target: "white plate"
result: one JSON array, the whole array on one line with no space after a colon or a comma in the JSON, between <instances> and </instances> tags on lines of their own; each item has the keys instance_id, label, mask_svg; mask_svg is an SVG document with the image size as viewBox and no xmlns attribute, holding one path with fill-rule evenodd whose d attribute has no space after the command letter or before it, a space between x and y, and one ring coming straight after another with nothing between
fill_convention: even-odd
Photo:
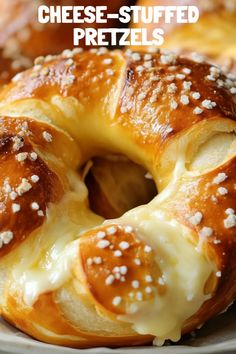
<instances>
[{"instance_id":1,"label":"white plate","mask_svg":"<svg viewBox=\"0 0 236 354\"><path fill-rule=\"evenodd\" d=\"M215 319L210 321L200 330L197 331L196 336L189 336L183 339L180 343L173 345L169 345L162 347L154 347L148 346L142 347L109 349L111 348L96 348L84 350L74 349L45 344L37 341L23 334L12 327L2 320L0 322L0 354L7 354L11 353L18 354L72 354L80 353L113 354L199 354L236 353L236 305L234 305L228 312L221 315Z\"/></svg>"}]
</instances>

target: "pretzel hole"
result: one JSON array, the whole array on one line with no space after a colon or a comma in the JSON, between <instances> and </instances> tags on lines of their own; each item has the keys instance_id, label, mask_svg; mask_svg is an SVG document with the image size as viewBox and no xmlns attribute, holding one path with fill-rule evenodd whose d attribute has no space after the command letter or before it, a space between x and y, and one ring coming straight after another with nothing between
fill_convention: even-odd
<instances>
[{"instance_id":1,"label":"pretzel hole","mask_svg":"<svg viewBox=\"0 0 236 354\"><path fill-rule=\"evenodd\" d=\"M127 211L140 205L148 203L151 200L157 195L157 190L154 182L151 177L144 168L136 164L123 156L116 156L112 155L112 156L94 158L90 164L90 168L85 178L85 182L88 189L90 208L97 214L102 216L107 219L119 217Z\"/></svg>"},{"instance_id":2,"label":"pretzel hole","mask_svg":"<svg viewBox=\"0 0 236 354\"><path fill-rule=\"evenodd\" d=\"M217 167L226 161L230 156L233 151L233 145L235 149L236 137L235 133L225 133L217 133L212 136L198 146L197 150L193 153L191 161L186 166L188 170L193 171L197 171L195 170L201 171L206 170Z\"/></svg>"}]
</instances>

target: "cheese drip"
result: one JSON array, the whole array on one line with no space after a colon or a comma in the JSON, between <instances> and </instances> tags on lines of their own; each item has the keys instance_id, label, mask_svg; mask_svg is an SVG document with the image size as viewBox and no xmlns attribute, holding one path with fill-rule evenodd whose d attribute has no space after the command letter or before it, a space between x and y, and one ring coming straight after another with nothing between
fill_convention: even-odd
<instances>
[{"instance_id":1,"label":"cheese drip","mask_svg":"<svg viewBox=\"0 0 236 354\"><path fill-rule=\"evenodd\" d=\"M174 341L178 341L181 336L181 330L185 321L199 309L203 303L210 296L204 294L204 287L214 267L205 259L204 255L196 251L195 246L189 240L189 230L174 220L169 220L164 213L157 209L156 204L158 197L148 205L128 212L119 219L120 223L132 225L141 239L151 246L155 254L155 260L159 266L162 272L167 291L160 295L157 291L154 299L147 302L137 302L135 309L132 305L127 310L127 314L119 317L120 320L127 322L132 323L134 330L141 334L151 334L158 337L158 340L163 342L168 339Z\"/></svg>"},{"instance_id":2,"label":"cheese drip","mask_svg":"<svg viewBox=\"0 0 236 354\"><path fill-rule=\"evenodd\" d=\"M133 324L133 329L140 334L151 334L158 337L159 342L168 339L175 341L180 339L181 329L185 320L195 313L208 297L204 292L204 286L213 269L213 265L208 262L201 253L197 252L194 245L189 241L190 230L174 220L170 220L160 209L161 204L172 195L177 187L177 183L173 183L184 171L184 158L176 165L173 182L148 205L138 207L126 213L120 218L115 220L115 223L132 225L140 238L150 245L156 254L155 259L161 270L167 290L163 295L156 293L155 299L148 302L138 302L136 308L131 307L127 309L127 314L117 319ZM12 272L12 290L21 289L25 305L32 306L41 294L58 289L70 279L73 263L78 251L78 240L79 234L100 224L103 220L89 211L86 203L87 191L85 184L76 174L70 173L68 177L70 181L71 191L67 192L60 203L49 208L47 218L43 226L34 232L31 238L24 243L14 254L14 266ZM12 264L12 260L8 261Z\"/></svg>"},{"instance_id":3,"label":"cheese drip","mask_svg":"<svg viewBox=\"0 0 236 354\"><path fill-rule=\"evenodd\" d=\"M79 179L78 175L71 171L67 175L71 186L71 191L67 192L59 204L49 206L45 223L30 236L17 250L6 259L5 268L9 264L11 271L11 292L20 290L24 301L27 306L32 306L41 294L58 289L70 279L73 263L78 253L78 240L80 233L92 228L102 222L102 218L89 211L87 207L87 190L83 181Z\"/></svg>"},{"instance_id":4,"label":"cheese drip","mask_svg":"<svg viewBox=\"0 0 236 354\"><path fill-rule=\"evenodd\" d=\"M183 150L175 166L172 179L166 188L147 205L138 207L125 213L122 217L116 220L109 221L104 223L120 223L124 225L132 225L139 238L151 246L155 254L155 260L160 268L167 291L161 295L157 293L153 300L146 302L139 302L127 309L127 314L118 317L118 319L133 324L133 329L140 334L151 334L157 337L156 344L161 345L167 340L178 341L181 337L181 331L186 320L194 314L209 297L209 295L205 295L204 290L205 285L214 268L213 264L209 262L190 240L192 231L175 220L169 218L161 209L162 205L174 195L179 187L179 182L181 175L186 174L185 157Z\"/></svg>"}]
</instances>

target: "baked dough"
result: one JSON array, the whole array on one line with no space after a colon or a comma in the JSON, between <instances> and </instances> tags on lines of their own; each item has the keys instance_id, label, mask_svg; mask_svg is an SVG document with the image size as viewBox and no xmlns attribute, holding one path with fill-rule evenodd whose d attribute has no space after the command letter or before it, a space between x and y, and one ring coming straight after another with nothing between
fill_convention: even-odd
<instances>
[{"instance_id":1,"label":"baked dough","mask_svg":"<svg viewBox=\"0 0 236 354\"><path fill-rule=\"evenodd\" d=\"M181 58L170 52L150 54L106 50L102 48L81 53L77 50L67 51L52 61L37 59L34 68L16 76L0 93L1 135L0 173L1 179L0 307L2 316L21 330L42 341L74 347L137 345L150 342L156 337L159 344L168 339L178 341L183 334L195 329L230 305L235 298L236 237L236 191L235 84L232 75L225 76L220 69L207 63ZM92 212L88 205L88 190L78 169L95 156L103 157L110 154L122 155L146 169L156 183L158 195L149 203L130 210L119 218L106 220Z\"/></svg>"}]
</instances>

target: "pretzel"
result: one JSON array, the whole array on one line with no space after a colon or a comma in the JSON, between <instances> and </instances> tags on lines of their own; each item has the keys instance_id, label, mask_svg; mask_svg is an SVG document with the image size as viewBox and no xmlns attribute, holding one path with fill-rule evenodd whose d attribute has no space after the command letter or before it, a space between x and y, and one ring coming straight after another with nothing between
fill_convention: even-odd
<instances>
[{"instance_id":1,"label":"pretzel","mask_svg":"<svg viewBox=\"0 0 236 354\"><path fill-rule=\"evenodd\" d=\"M81 1L77 0L47 0L43 1L39 0L1 0L0 5L0 69L3 68L0 72L0 84L4 84L8 82L9 78L13 77L16 73L31 67L35 58L39 56L53 55L58 54L66 48L73 49L73 27L109 27L116 26L117 20L108 19L106 24L60 24L42 24L38 22L37 10L40 5L69 6L81 5ZM117 0L110 2L105 1L102 5L107 5L109 13L116 12L124 2L123 0ZM101 5L100 1L92 1L84 0L82 5L87 6L91 5L96 6ZM85 44L81 41L80 45L83 46Z\"/></svg>"},{"instance_id":2,"label":"pretzel","mask_svg":"<svg viewBox=\"0 0 236 354\"><path fill-rule=\"evenodd\" d=\"M150 23L150 24L141 23L137 24L133 24L133 27L140 28L146 27L148 31L148 35L151 37L153 29L158 26L165 30L163 48L179 51L185 54L190 54L193 52L199 52L222 65L229 60L233 60L235 63L236 47L235 43L236 19L236 0L190 0L183 0L175 1L171 0L167 1L159 0L139 0L137 5L142 6L179 6L194 5L198 7L200 12L199 20L194 24L177 24L173 18L171 23L164 23L162 18L159 24Z\"/></svg>"},{"instance_id":3,"label":"pretzel","mask_svg":"<svg viewBox=\"0 0 236 354\"><path fill-rule=\"evenodd\" d=\"M103 48L80 53L76 50L66 52L51 61L37 60L33 69L17 75L0 93L1 136L1 231L0 235L1 275L1 315L13 325L32 336L45 342L74 347L139 345L152 342L160 345L166 340L178 341L182 334L192 331L227 308L234 301L236 292L236 248L235 237L236 217L235 213L236 131L235 79L231 73L226 77L218 67L179 57L170 52L146 53L111 51ZM88 203L88 191L80 168L92 158L98 156L106 158L109 154L125 156L148 171L157 186L158 194L149 203L130 210L118 218L106 220L92 212Z\"/></svg>"}]
</instances>

